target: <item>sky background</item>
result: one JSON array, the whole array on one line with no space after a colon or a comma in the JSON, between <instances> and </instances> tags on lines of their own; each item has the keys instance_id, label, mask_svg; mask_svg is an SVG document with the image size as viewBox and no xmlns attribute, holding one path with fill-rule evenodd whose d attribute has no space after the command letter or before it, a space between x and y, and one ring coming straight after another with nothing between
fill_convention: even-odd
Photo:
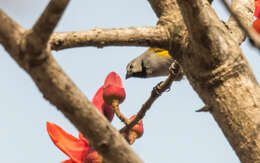
<instances>
[{"instance_id":1,"label":"sky background","mask_svg":"<svg viewBox=\"0 0 260 163\"><path fill-rule=\"evenodd\" d=\"M153 105L144 118L144 134L142 138L137 140L132 147L146 163L171 163L175 162L182 163L238 163L239 160L214 120L209 113L196 113L195 111L203 106L203 103L191 87L187 79L173 84L170 92L164 93ZM54 122L70 133L76 136L78 132L70 122L58 110L45 100L31 79L14 61L0 45L0 72L1 76L0 85L0 162L7 163L15 163L19 162L28 163L58 163L68 158L59 149L54 146L46 132L46 121ZM84 47L53 52L54 56L64 70L90 100L98 88L102 85L107 74L112 71L116 72L122 77L127 96L125 101L120 107L122 112L129 117L137 112L148 97L153 87L159 82L165 79L164 77L149 79L124 79L126 66L129 61L143 52L147 48L133 47L108 47L100 49L89 47ZM81 1L71 1L55 31L71 31L88 30L96 27L101 28L151 26L156 25L157 19L148 2L144 0L87 0ZM0 0L0 8L21 25L28 29L33 25L47 4L49 0ZM242 46L243 51L256 76L257 80L260 81L260 57L258 52L246 41ZM219 1L214 1L213 5L222 19L227 21L228 15ZM112 124L117 128L122 128L122 123L115 117Z\"/></svg>"}]
</instances>

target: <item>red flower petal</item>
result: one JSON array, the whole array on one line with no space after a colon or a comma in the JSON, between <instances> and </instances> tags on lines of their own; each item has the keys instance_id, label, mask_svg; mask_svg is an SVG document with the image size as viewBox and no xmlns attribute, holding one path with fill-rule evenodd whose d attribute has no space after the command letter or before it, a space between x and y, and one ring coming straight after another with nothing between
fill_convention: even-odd
<instances>
[{"instance_id":1,"label":"red flower petal","mask_svg":"<svg viewBox=\"0 0 260 163\"><path fill-rule=\"evenodd\" d=\"M121 88L123 88L123 85L120 77L117 73L113 72L110 72L107 76L104 83L104 87L108 87L106 86L111 85Z\"/></svg>"},{"instance_id":2,"label":"red flower petal","mask_svg":"<svg viewBox=\"0 0 260 163\"><path fill-rule=\"evenodd\" d=\"M103 98L106 104L111 105L113 100L117 99L118 101L119 99L119 103L122 103L124 101L126 94L125 96L125 91L122 84L121 78L114 72L110 72L112 73L109 73L105 80L103 92Z\"/></svg>"},{"instance_id":3,"label":"red flower petal","mask_svg":"<svg viewBox=\"0 0 260 163\"><path fill-rule=\"evenodd\" d=\"M114 116L114 112L112 107L104 103L103 96L103 86L101 86L98 90L94 96L92 100L92 102L103 115L111 122Z\"/></svg>"},{"instance_id":4,"label":"red flower petal","mask_svg":"<svg viewBox=\"0 0 260 163\"><path fill-rule=\"evenodd\" d=\"M80 140L86 144L86 146L89 146L89 144L85 137L84 137L82 133L79 132L79 140Z\"/></svg>"},{"instance_id":5,"label":"red flower petal","mask_svg":"<svg viewBox=\"0 0 260 163\"><path fill-rule=\"evenodd\" d=\"M104 113L105 117L111 122L113 118L115 113L114 112L113 108L109 105L105 103L102 105L102 106Z\"/></svg>"},{"instance_id":6,"label":"red flower petal","mask_svg":"<svg viewBox=\"0 0 260 163\"><path fill-rule=\"evenodd\" d=\"M85 162L83 163L102 163L102 158L94 149L90 149L88 152L88 153L85 158L84 160Z\"/></svg>"},{"instance_id":7,"label":"red flower petal","mask_svg":"<svg viewBox=\"0 0 260 163\"><path fill-rule=\"evenodd\" d=\"M253 23L253 27L260 35L260 19L258 19L254 21Z\"/></svg>"},{"instance_id":8,"label":"red flower petal","mask_svg":"<svg viewBox=\"0 0 260 163\"><path fill-rule=\"evenodd\" d=\"M138 135L138 137L141 137L142 136L144 131L143 126L143 122L141 119L138 123L138 124L135 125L131 130L135 131ZM130 117L130 120L134 119L136 116L137 115L134 115Z\"/></svg>"},{"instance_id":9,"label":"red flower petal","mask_svg":"<svg viewBox=\"0 0 260 163\"><path fill-rule=\"evenodd\" d=\"M71 135L67 133L61 128L55 124L53 123L47 122L47 130L50 137L54 144L62 151L68 156L70 157L72 161L75 161L72 163L83 163L83 160L84 156L89 149L89 144L85 141L82 140L83 138L78 139Z\"/></svg>"},{"instance_id":10,"label":"red flower petal","mask_svg":"<svg viewBox=\"0 0 260 163\"><path fill-rule=\"evenodd\" d=\"M260 18L260 1L258 0L256 1L255 2L255 7L254 16L258 18Z\"/></svg>"},{"instance_id":11,"label":"red flower petal","mask_svg":"<svg viewBox=\"0 0 260 163\"><path fill-rule=\"evenodd\" d=\"M60 163L77 163L75 162L71 159L63 161Z\"/></svg>"},{"instance_id":12,"label":"red flower petal","mask_svg":"<svg viewBox=\"0 0 260 163\"><path fill-rule=\"evenodd\" d=\"M103 114L104 114L102 107L103 103L104 105L103 94L103 86L101 86L95 94L92 100L92 104L96 106L99 111Z\"/></svg>"}]
</instances>

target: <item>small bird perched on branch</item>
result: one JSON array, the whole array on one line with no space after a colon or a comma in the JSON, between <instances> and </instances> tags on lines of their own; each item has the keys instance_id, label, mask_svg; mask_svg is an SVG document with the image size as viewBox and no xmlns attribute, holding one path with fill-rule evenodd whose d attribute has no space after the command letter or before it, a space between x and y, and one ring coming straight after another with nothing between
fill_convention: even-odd
<instances>
[{"instance_id":1,"label":"small bird perched on branch","mask_svg":"<svg viewBox=\"0 0 260 163\"><path fill-rule=\"evenodd\" d=\"M163 76L167 76L169 73L169 68L172 63L174 60L170 55L168 51L163 49L157 48L150 48L147 50L139 56L135 58L131 61L128 64L126 68L127 72L126 75L126 79L130 78L131 77L143 78L147 78ZM182 72L177 76L176 76L174 80L178 81L182 79L183 77L183 72Z\"/></svg>"}]
</instances>

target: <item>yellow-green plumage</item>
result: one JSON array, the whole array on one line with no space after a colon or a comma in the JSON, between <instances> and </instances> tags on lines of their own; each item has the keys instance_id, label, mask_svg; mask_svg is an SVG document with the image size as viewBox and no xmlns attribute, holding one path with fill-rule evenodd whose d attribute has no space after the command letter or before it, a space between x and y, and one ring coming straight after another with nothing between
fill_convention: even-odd
<instances>
[{"instance_id":1,"label":"yellow-green plumage","mask_svg":"<svg viewBox=\"0 0 260 163\"><path fill-rule=\"evenodd\" d=\"M163 49L157 48L148 48L145 52L140 55L129 62L126 68L127 70L126 78L134 77L141 78L146 78L153 77L164 76L168 75L169 69L169 67L174 60L173 59L170 55L168 51ZM182 74L181 76L176 78L176 80L180 80L182 78Z\"/></svg>"},{"instance_id":2,"label":"yellow-green plumage","mask_svg":"<svg viewBox=\"0 0 260 163\"><path fill-rule=\"evenodd\" d=\"M171 57L168 51L163 49L157 48L149 48L148 51L151 51L152 54L160 56L160 57L167 58L167 59L171 58Z\"/></svg>"}]
</instances>

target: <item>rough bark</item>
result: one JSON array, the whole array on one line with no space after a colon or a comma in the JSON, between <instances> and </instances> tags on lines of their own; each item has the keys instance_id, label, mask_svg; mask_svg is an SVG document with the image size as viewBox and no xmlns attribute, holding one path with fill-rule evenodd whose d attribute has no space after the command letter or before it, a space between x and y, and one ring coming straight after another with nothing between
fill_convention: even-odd
<instances>
[{"instance_id":1,"label":"rough bark","mask_svg":"<svg viewBox=\"0 0 260 163\"><path fill-rule=\"evenodd\" d=\"M232 4L230 8L230 6L226 0L222 0L224 5L228 9L231 14L231 16L227 24L227 27L229 27L232 37L240 43L245 39L245 36L248 36L253 46L260 48L260 39L259 35L252 26L252 12L250 6L251 4L252 6L253 1L248 1L252 3L247 3L246 1L246 4L240 3L242 1L232 1ZM243 9L244 14L241 14L241 9Z\"/></svg>"},{"instance_id":2,"label":"rough bark","mask_svg":"<svg viewBox=\"0 0 260 163\"><path fill-rule=\"evenodd\" d=\"M170 40L172 45L169 48L173 57L179 61L183 68L192 86L207 106L211 107L211 112L217 122L238 156L241 162L259 162L260 158L259 124L260 114L260 88L239 46L245 37L244 33L234 21L233 19L229 19L228 23L230 30L225 25L217 16L211 7L207 0L186 0L188 1L177 0L182 12L182 16L179 15L175 0L156 1L149 0L158 17L163 15L163 20L169 20L172 15L178 15L179 21L173 20L172 28L168 27L170 33L172 38ZM239 0L232 1L232 7L236 10L240 9L239 15L248 25L252 23L253 11L253 1ZM171 8L173 13L170 16L162 14L164 8ZM157 9L156 5L169 5L166 7L160 7L161 11ZM177 34L182 32L182 35L176 39ZM170 20L166 25L171 26ZM185 25L181 24L185 22ZM247 10L242 10L244 8Z\"/></svg>"},{"instance_id":3,"label":"rough bark","mask_svg":"<svg viewBox=\"0 0 260 163\"><path fill-rule=\"evenodd\" d=\"M246 163L259 162L260 158L260 88L239 46L246 36L232 17L225 23L219 19L207 0L148 0L159 19L156 27L147 27L103 30L99 29L82 32L54 33L48 45L47 42L62 13L62 9L58 9L60 16L55 15L49 29L47 24L43 23L44 29L36 24L47 21L43 15L30 31L26 31L14 22L0 10L0 21L5 23L0 24L0 42L17 62L23 68L29 73L45 97L69 118L74 125L86 136L97 151L109 162L141 162L118 133L96 110L66 75L51 56L50 47L55 50L83 46L95 46L100 47L112 45L158 46L168 49L173 57L180 63L191 85L207 106L241 161ZM231 7L246 24L251 25L253 16L253 0L233 0ZM47 36L43 36L41 31L45 29L46 25ZM33 39L40 44L40 47L35 46Z\"/></svg>"},{"instance_id":4,"label":"rough bark","mask_svg":"<svg viewBox=\"0 0 260 163\"><path fill-rule=\"evenodd\" d=\"M252 24L253 18L252 13L254 12L253 5L254 1L252 0L232 0L231 7L231 8L237 15L243 23L247 26L251 26ZM243 30L243 29L240 28L233 16L231 16L227 22L228 23L226 23L232 35L232 38L238 42L241 43L243 42L245 38L245 34Z\"/></svg>"},{"instance_id":5,"label":"rough bark","mask_svg":"<svg viewBox=\"0 0 260 163\"><path fill-rule=\"evenodd\" d=\"M168 47L168 41L167 30L164 28L158 25L159 26L151 27L125 28L103 29L96 28L92 30L87 31L71 32L57 32L53 34L50 40L51 48L54 50L60 50L68 48L80 47L85 46L94 46L100 48L107 46L120 46L124 45L133 46L151 46Z\"/></svg>"},{"instance_id":6,"label":"rough bark","mask_svg":"<svg viewBox=\"0 0 260 163\"><path fill-rule=\"evenodd\" d=\"M190 35L191 39L190 44L192 44L185 52L181 59L184 70L192 86L197 92L206 105L210 106L212 114L235 151L242 162L259 162L260 158L260 134L259 130L260 120L260 88L239 46L240 42L240 39L235 40L226 27L219 19L209 4L207 0L190 0L184 1L178 0L187 26L190 31Z\"/></svg>"},{"instance_id":7,"label":"rough bark","mask_svg":"<svg viewBox=\"0 0 260 163\"><path fill-rule=\"evenodd\" d=\"M30 76L43 94L44 98L57 107L78 129L87 138L90 143L103 157L105 162L120 162L124 163L137 162L142 162L119 133L97 110L92 104L76 86L60 67L51 55L50 46L47 46L48 40L64 10L69 0L51 0L49 4L41 16L32 29L27 31L18 25L10 18L6 14L0 10L0 22L6 22L0 24L0 43L4 45L5 49Z\"/></svg>"}]
</instances>

